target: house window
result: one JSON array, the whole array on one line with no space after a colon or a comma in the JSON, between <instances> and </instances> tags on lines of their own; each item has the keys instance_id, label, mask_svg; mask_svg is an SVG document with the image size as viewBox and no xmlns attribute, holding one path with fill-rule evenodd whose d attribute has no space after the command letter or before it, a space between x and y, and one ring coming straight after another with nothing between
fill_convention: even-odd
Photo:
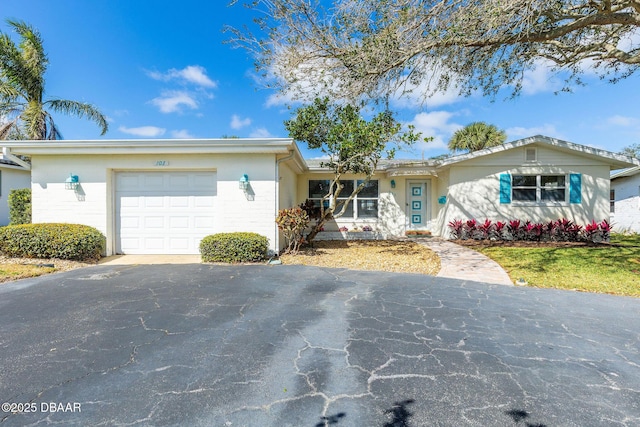
<instances>
[{"instance_id":1,"label":"house window","mask_svg":"<svg viewBox=\"0 0 640 427\"><path fill-rule=\"evenodd\" d=\"M610 213L615 213L615 189L610 189Z\"/></svg>"},{"instance_id":2,"label":"house window","mask_svg":"<svg viewBox=\"0 0 640 427\"><path fill-rule=\"evenodd\" d=\"M366 218L378 218L378 195L379 193L377 180L370 180L348 205L342 217L347 218L359 219ZM323 197L329 193L330 180L309 180L309 200L313 201L315 206L319 207ZM365 181L363 180L344 180L340 182L343 187L338 198L338 201L347 199L355 189ZM325 200L324 203L325 208L329 206L329 200Z\"/></svg>"},{"instance_id":3,"label":"house window","mask_svg":"<svg viewBox=\"0 0 640 427\"><path fill-rule=\"evenodd\" d=\"M565 202L567 190L566 183L566 175L512 175L512 201L517 202L546 203L553 202Z\"/></svg>"}]
</instances>

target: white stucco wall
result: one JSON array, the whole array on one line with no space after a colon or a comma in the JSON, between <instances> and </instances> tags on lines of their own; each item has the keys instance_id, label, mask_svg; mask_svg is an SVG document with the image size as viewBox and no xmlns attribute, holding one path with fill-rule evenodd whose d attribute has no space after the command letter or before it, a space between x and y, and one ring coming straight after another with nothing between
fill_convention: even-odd
<instances>
[{"instance_id":1,"label":"white stucco wall","mask_svg":"<svg viewBox=\"0 0 640 427\"><path fill-rule=\"evenodd\" d=\"M69 156L47 155L33 155L32 164L33 222L60 222L85 224L95 227L107 236L107 254L113 253L115 246L114 174L119 171L154 171L163 172L191 170L216 170L217 190L214 210L215 225L210 233L241 231L256 232L269 238L270 249L276 251L277 231L274 221L276 213L275 154L207 154L187 155L173 154L133 155L75 155ZM64 182L71 172L79 176L80 188L78 192L65 189ZM238 180L245 173L249 175L250 185L248 195L238 188ZM154 166L160 160L168 162L167 166Z\"/></svg>"},{"instance_id":2,"label":"white stucco wall","mask_svg":"<svg viewBox=\"0 0 640 427\"><path fill-rule=\"evenodd\" d=\"M583 225L594 220L599 221L609 218L609 166L603 162L569 153L561 152L544 147L538 147L538 158L536 162L524 163L524 146L506 152L462 162L451 167L449 171L449 192L447 202L441 213L441 223L446 236L446 226L450 221L458 219L497 220L504 221L513 219L528 220L535 222L546 222L563 218L567 218L579 224ZM500 204L500 177L502 173L527 175L534 174L564 174L577 173L581 174L582 199L581 203L562 202L564 203L532 204L514 202L507 204ZM569 190L569 184L567 179L567 194Z\"/></svg>"},{"instance_id":3,"label":"white stucco wall","mask_svg":"<svg viewBox=\"0 0 640 427\"><path fill-rule=\"evenodd\" d=\"M9 224L9 211L8 198L11 190L17 189L30 188L30 171L8 167L0 166L0 226L4 226Z\"/></svg>"},{"instance_id":4,"label":"white stucco wall","mask_svg":"<svg viewBox=\"0 0 640 427\"><path fill-rule=\"evenodd\" d=\"M632 176L617 178L611 181L611 188L615 190L615 212L611 214L611 221L615 232L629 232L640 233L640 173Z\"/></svg>"}]
</instances>

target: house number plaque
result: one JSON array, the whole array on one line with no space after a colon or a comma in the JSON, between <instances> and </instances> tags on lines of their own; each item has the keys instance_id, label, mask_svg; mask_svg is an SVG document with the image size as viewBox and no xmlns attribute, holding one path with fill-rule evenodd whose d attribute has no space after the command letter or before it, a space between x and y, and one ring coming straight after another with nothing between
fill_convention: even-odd
<instances>
[{"instance_id":1,"label":"house number plaque","mask_svg":"<svg viewBox=\"0 0 640 427\"><path fill-rule=\"evenodd\" d=\"M155 162L155 166L160 167L167 166L169 165L169 161L165 160L158 160Z\"/></svg>"}]
</instances>

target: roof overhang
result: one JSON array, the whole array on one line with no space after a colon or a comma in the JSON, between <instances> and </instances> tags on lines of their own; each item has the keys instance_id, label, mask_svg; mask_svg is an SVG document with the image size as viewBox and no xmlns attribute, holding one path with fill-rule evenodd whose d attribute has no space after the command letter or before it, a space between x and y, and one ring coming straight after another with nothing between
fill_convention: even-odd
<instances>
[{"instance_id":1,"label":"roof overhang","mask_svg":"<svg viewBox=\"0 0 640 427\"><path fill-rule=\"evenodd\" d=\"M635 166L635 167L624 169L611 174L610 179L614 179L619 178L632 176L637 174L640 173L640 166Z\"/></svg>"},{"instance_id":2,"label":"roof overhang","mask_svg":"<svg viewBox=\"0 0 640 427\"><path fill-rule=\"evenodd\" d=\"M275 154L286 154L294 150L300 156L299 150L292 138L239 139L230 138L228 139L167 139L145 140L78 140L70 141L64 140L51 142L31 141L2 142L2 146L8 149L11 154L28 155L66 155L139 154L228 154L238 153Z\"/></svg>"},{"instance_id":3,"label":"roof overhang","mask_svg":"<svg viewBox=\"0 0 640 427\"><path fill-rule=\"evenodd\" d=\"M492 147L452 157L442 160L439 167L446 167L469 160L498 153L519 147L535 144L551 146L560 151L573 153L609 164L611 170L627 168L640 165L640 160L627 156L596 148L573 143L553 138L540 135L530 137Z\"/></svg>"}]
</instances>

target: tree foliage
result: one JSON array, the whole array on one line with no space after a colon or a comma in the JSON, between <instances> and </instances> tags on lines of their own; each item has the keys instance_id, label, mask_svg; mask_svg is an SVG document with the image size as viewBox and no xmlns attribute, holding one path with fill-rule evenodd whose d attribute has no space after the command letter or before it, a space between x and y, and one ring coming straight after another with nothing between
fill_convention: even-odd
<instances>
[{"instance_id":1,"label":"tree foliage","mask_svg":"<svg viewBox=\"0 0 640 427\"><path fill-rule=\"evenodd\" d=\"M634 144L625 147L620 151L620 155L621 154L632 157L639 158L640 160L640 144Z\"/></svg>"},{"instance_id":2,"label":"tree foliage","mask_svg":"<svg viewBox=\"0 0 640 427\"><path fill-rule=\"evenodd\" d=\"M310 243L323 225L332 218L337 218L344 214L348 205L370 180L375 171L381 157L393 158L398 146L410 145L420 140L420 134L415 132L411 125L405 132L389 111L380 112L368 121L360 115L360 107L349 104L340 104L330 103L328 98L316 98L312 104L299 108L295 113L295 117L285 122L285 127L292 138L298 142L306 143L309 148L320 150L326 158L320 165L330 170L333 174L328 191L321 201L319 218L306 239ZM343 174L358 174L366 177L347 198L338 200L343 188L341 181Z\"/></svg>"},{"instance_id":3,"label":"tree foliage","mask_svg":"<svg viewBox=\"0 0 640 427\"><path fill-rule=\"evenodd\" d=\"M103 135L108 129L108 123L99 110L90 104L62 99L44 99L45 87L45 75L48 65L48 60L45 53L41 36L33 27L21 21L7 20L8 25L15 30L21 39L17 46L8 34L0 32L0 139L16 139L53 140L62 138L60 132L56 126L52 115L49 111L87 118L97 123Z\"/></svg>"},{"instance_id":4,"label":"tree foliage","mask_svg":"<svg viewBox=\"0 0 640 427\"><path fill-rule=\"evenodd\" d=\"M448 148L452 151L475 151L500 145L504 143L506 139L506 133L495 126L482 122L474 122L454 132L448 144Z\"/></svg>"},{"instance_id":5,"label":"tree foliage","mask_svg":"<svg viewBox=\"0 0 640 427\"><path fill-rule=\"evenodd\" d=\"M377 98L419 89L425 99L435 91L453 88L465 95L479 90L486 95L495 95L503 86L511 86L514 95L519 93L525 72L543 63L553 69L566 71L564 89L568 90L587 70L615 82L636 72L640 64L640 0L420 0L334 0L331 8L324 8L324 0L246 0L245 5L263 13L256 19L260 29L229 28L233 35L231 41L252 51L256 57L256 66L266 74L279 76L272 84L281 89L294 89L295 93L316 92L321 85L325 93L356 100L364 95Z\"/></svg>"}]
</instances>

